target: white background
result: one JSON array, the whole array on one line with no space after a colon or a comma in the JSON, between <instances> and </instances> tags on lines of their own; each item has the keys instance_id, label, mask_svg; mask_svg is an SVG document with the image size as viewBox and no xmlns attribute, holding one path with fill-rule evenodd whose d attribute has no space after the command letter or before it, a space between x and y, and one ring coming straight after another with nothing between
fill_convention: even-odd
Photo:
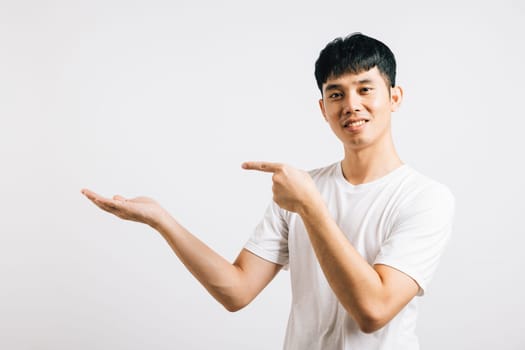
<instances>
[{"instance_id":1,"label":"white background","mask_svg":"<svg viewBox=\"0 0 525 350\"><path fill-rule=\"evenodd\" d=\"M405 99L401 110L394 115L394 139L404 162L449 186L457 198L455 232L428 293L423 299L418 331L423 349L524 349L524 230L522 222L524 203L524 68L525 4L520 1L498 1L496 5L456 1L425 4L421 2L285 1L0 1L0 349L280 349L290 306L288 272L284 272L247 308L231 315L215 302L182 266L160 235L144 225L122 221L99 210L79 194L84 186L108 196L118 193L127 196L146 195L156 198L184 225L229 260L234 259L260 218L271 196L269 175L245 172L239 166L245 160L283 161L305 169L326 165L342 158L342 149L318 111L313 66L319 52L330 39L357 31L376 37L391 47L398 60L398 84L404 87Z\"/></svg>"}]
</instances>

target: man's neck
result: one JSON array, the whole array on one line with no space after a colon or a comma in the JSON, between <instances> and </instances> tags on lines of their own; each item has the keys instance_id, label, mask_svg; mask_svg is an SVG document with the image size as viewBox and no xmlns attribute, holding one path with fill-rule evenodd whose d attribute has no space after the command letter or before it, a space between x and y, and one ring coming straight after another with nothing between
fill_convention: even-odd
<instances>
[{"instance_id":1,"label":"man's neck","mask_svg":"<svg viewBox=\"0 0 525 350\"><path fill-rule=\"evenodd\" d=\"M350 149L345 146L345 156L342 162L342 168L345 179L352 184L357 185L373 181L386 175L403 164L396 151L391 138L387 138L384 142L361 149Z\"/></svg>"}]
</instances>

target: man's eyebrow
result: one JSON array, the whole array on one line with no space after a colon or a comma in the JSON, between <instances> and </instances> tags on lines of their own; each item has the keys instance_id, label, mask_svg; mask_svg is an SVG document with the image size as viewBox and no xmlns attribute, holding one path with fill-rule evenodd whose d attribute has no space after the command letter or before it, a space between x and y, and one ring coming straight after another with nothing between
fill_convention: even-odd
<instances>
[{"instance_id":1,"label":"man's eyebrow","mask_svg":"<svg viewBox=\"0 0 525 350\"><path fill-rule=\"evenodd\" d=\"M375 81L369 78L364 78L352 83L352 85L356 85L373 84L374 82ZM342 85L340 84L328 84L324 89L325 91L336 90L340 90L342 89Z\"/></svg>"},{"instance_id":2,"label":"man's eyebrow","mask_svg":"<svg viewBox=\"0 0 525 350\"><path fill-rule=\"evenodd\" d=\"M341 85L339 84L330 84L326 86L324 90L327 91L341 89Z\"/></svg>"}]
</instances>

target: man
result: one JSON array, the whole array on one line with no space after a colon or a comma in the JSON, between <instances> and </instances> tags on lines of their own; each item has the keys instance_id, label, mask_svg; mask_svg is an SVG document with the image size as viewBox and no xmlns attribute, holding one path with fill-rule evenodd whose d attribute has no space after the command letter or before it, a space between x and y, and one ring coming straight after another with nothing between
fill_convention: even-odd
<instances>
[{"instance_id":1,"label":"man","mask_svg":"<svg viewBox=\"0 0 525 350\"><path fill-rule=\"evenodd\" d=\"M234 263L229 263L187 231L152 199L141 197L129 200L119 196L108 199L87 190L82 192L99 207L122 218L146 223L160 232L186 267L227 310L236 311L250 303L284 266L290 269L292 288L292 306L284 345L284 349L397 349L408 350L420 348L414 331L417 314L417 296L423 295L434 272L450 234L454 205L454 198L446 187L420 174L399 159L391 138L391 112L396 111L401 104L403 92L395 83L396 64L394 56L388 47L379 41L358 33L332 41L322 50L316 63L315 74L322 97L319 102L322 114L344 147L344 160L326 167L305 172L284 164L264 162L245 162L242 168L273 173L273 200L264 217Z\"/></svg>"}]
</instances>

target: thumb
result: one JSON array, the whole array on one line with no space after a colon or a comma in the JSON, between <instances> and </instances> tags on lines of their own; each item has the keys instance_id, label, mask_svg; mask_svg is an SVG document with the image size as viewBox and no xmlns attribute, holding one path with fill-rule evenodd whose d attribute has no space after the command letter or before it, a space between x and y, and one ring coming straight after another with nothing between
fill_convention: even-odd
<instances>
[{"instance_id":1,"label":"thumb","mask_svg":"<svg viewBox=\"0 0 525 350\"><path fill-rule=\"evenodd\" d=\"M123 197L119 195L114 195L113 198L114 200L121 201L126 201L126 198Z\"/></svg>"}]
</instances>

